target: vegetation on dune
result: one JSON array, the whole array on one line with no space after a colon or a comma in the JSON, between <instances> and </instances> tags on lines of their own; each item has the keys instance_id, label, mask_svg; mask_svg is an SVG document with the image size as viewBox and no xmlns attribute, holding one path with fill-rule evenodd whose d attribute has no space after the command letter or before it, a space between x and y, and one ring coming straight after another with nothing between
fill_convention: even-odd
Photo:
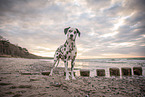
<instances>
[{"instance_id":1,"label":"vegetation on dune","mask_svg":"<svg viewBox=\"0 0 145 97\"><path fill-rule=\"evenodd\" d=\"M36 59L39 58L37 59L42 58L48 58L46 57L36 56L36 55L29 53L29 51L25 48L23 48L17 45L15 45L9 42L10 41L6 39L1 36L0 37L0 57L15 57L28 58L32 58Z\"/></svg>"}]
</instances>

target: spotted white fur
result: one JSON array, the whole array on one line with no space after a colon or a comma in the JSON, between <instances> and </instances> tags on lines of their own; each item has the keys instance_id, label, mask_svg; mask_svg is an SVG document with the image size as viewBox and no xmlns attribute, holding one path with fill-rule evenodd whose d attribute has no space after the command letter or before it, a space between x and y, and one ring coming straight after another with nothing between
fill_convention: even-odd
<instances>
[{"instance_id":1,"label":"spotted white fur","mask_svg":"<svg viewBox=\"0 0 145 97\"><path fill-rule=\"evenodd\" d=\"M72 79L76 79L74 76L74 71L73 73L75 63L75 59L77 54L77 49L75 43L75 42L77 35L80 37L80 33L78 29L69 27L67 28L65 28L64 31L65 35L67 35L67 39L64 44L57 48L57 49L54 56L54 61L53 66L50 73L50 75L51 77L54 69L54 68L58 66L60 59L63 61L64 61L66 75L66 79L64 80L69 80L68 64L68 61L71 60L71 73Z\"/></svg>"}]
</instances>

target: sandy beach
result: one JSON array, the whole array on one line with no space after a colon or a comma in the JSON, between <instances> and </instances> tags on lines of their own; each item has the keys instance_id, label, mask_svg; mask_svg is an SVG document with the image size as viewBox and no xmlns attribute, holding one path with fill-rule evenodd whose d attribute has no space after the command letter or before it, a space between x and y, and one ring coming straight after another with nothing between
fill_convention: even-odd
<instances>
[{"instance_id":1,"label":"sandy beach","mask_svg":"<svg viewBox=\"0 0 145 97\"><path fill-rule=\"evenodd\" d=\"M43 75L42 72L45 73L45 72L50 70L52 63L51 61L45 61L38 59L33 59L13 58L0 58L0 97L144 97L145 95L145 76L135 76L121 77L123 78L117 77L112 77L108 78L104 77L79 77L81 76L76 77L76 80L72 80L66 81L65 78L63 71L64 73L64 68L60 68L60 67L55 69L54 72L53 76Z\"/></svg>"}]
</instances>

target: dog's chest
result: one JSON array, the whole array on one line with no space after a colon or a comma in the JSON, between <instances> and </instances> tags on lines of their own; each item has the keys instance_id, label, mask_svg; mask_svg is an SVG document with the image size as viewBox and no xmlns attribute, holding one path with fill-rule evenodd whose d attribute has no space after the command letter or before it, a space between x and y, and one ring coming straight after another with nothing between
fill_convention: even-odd
<instances>
[{"instance_id":1,"label":"dog's chest","mask_svg":"<svg viewBox=\"0 0 145 97\"><path fill-rule=\"evenodd\" d=\"M76 43L71 42L73 43L65 43L65 44L60 46L57 51L59 54L59 58L63 59L61 60L68 59L66 60L73 59L76 57L77 51L75 44Z\"/></svg>"},{"instance_id":2,"label":"dog's chest","mask_svg":"<svg viewBox=\"0 0 145 97\"><path fill-rule=\"evenodd\" d=\"M64 46L64 44L60 49L60 50L63 56L64 55L73 55L74 52L76 52L76 46L74 45L68 45Z\"/></svg>"}]
</instances>

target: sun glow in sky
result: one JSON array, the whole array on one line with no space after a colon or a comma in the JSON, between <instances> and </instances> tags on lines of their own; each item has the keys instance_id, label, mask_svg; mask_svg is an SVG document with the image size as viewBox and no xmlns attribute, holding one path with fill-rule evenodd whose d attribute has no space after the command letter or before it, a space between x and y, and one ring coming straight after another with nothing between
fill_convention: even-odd
<instances>
[{"instance_id":1,"label":"sun glow in sky","mask_svg":"<svg viewBox=\"0 0 145 97\"><path fill-rule=\"evenodd\" d=\"M145 0L0 0L0 35L7 39L11 42L20 46L28 49L32 53L41 56L49 57L53 57L56 49L65 42L66 38L64 32L64 28L69 27L73 27L78 28L81 33L81 37L77 37L76 43L78 52L77 58L109 58L114 57L112 58L129 57L145 57L145 19L144 17L145 13L144 8L145 10Z\"/></svg>"}]
</instances>

